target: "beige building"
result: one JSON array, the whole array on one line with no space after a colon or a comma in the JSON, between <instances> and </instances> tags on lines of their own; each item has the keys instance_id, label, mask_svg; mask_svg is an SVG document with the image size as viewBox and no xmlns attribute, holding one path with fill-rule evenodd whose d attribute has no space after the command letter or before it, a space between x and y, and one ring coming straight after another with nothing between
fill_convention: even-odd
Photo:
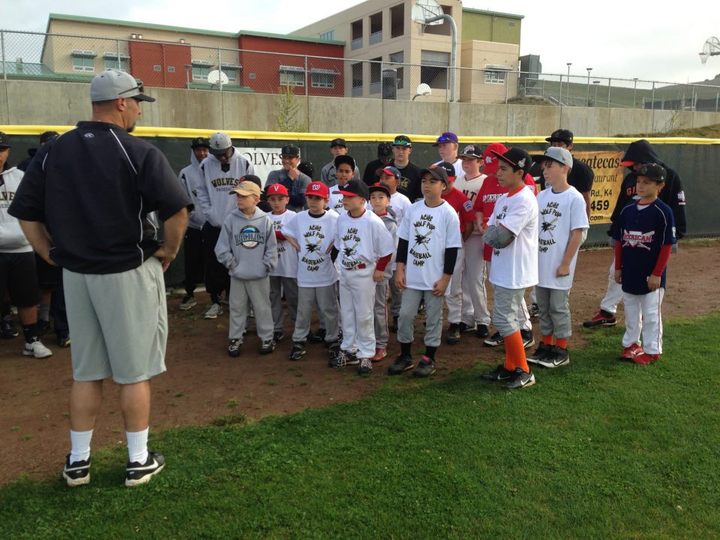
<instances>
[{"instance_id":1,"label":"beige building","mask_svg":"<svg viewBox=\"0 0 720 540\"><path fill-rule=\"evenodd\" d=\"M448 24L426 26L413 22L411 13L416 0L369 0L332 16L297 30L291 34L345 42L345 57L351 65L345 71L345 96L392 97L394 78L398 100L413 98L419 83L427 83L431 88L432 94L421 99L433 101L447 101L449 97L449 69L451 60L451 31ZM465 102L490 103L503 101L517 94L517 75L512 73L518 70L522 16L488 11L463 8L460 0L440 0L444 13L454 18L458 32L455 96L457 100Z\"/></svg>"}]
</instances>

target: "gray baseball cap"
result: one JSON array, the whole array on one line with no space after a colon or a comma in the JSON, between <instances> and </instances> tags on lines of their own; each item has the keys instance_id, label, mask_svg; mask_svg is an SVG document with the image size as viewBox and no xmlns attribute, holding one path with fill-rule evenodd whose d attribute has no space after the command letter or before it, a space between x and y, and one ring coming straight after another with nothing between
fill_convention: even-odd
<instances>
[{"instance_id":1,"label":"gray baseball cap","mask_svg":"<svg viewBox=\"0 0 720 540\"><path fill-rule=\"evenodd\" d=\"M209 142L210 146L209 150L211 154L218 156L224 154L226 150L232 146L232 141L230 137L225 133L221 132L215 132L210 138Z\"/></svg>"},{"instance_id":2,"label":"gray baseball cap","mask_svg":"<svg viewBox=\"0 0 720 540\"><path fill-rule=\"evenodd\" d=\"M561 164L572 168L573 164L573 159L571 153L567 149L559 147L549 147L545 152L545 154L538 159L541 161L550 160L555 161Z\"/></svg>"},{"instance_id":3,"label":"gray baseball cap","mask_svg":"<svg viewBox=\"0 0 720 540\"><path fill-rule=\"evenodd\" d=\"M138 101L154 102L156 99L143 94L144 89L142 81L137 80L129 74L123 71L114 69L109 69L93 77L90 88L90 96L92 102L108 101L123 98L132 98Z\"/></svg>"}]
</instances>

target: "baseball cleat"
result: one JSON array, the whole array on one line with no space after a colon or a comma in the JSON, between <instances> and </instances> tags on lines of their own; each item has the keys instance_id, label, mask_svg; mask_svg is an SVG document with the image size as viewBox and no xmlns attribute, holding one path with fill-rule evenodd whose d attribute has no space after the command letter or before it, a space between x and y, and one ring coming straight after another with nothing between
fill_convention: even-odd
<instances>
[{"instance_id":1,"label":"baseball cleat","mask_svg":"<svg viewBox=\"0 0 720 540\"><path fill-rule=\"evenodd\" d=\"M661 358L659 354L651 354L643 352L633 358L631 362L642 365L648 365L657 361Z\"/></svg>"},{"instance_id":2,"label":"baseball cleat","mask_svg":"<svg viewBox=\"0 0 720 540\"><path fill-rule=\"evenodd\" d=\"M491 381L496 382L500 382L507 381L513 376L513 372L505 368L504 365L498 365L495 369L489 372L483 373L481 376L482 379Z\"/></svg>"},{"instance_id":3,"label":"baseball cleat","mask_svg":"<svg viewBox=\"0 0 720 540\"><path fill-rule=\"evenodd\" d=\"M223 309L219 303L213 303L204 314L204 319L215 319L223 313Z\"/></svg>"},{"instance_id":4,"label":"baseball cleat","mask_svg":"<svg viewBox=\"0 0 720 540\"><path fill-rule=\"evenodd\" d=\"M302 342L294 342L289 357L290 360L295 361L301 360L305 356L306 352L305 344Z\"/></svg>"},{"instance_id":5,"label":"baseball cleat","mask_svg":"<svg viewBox=\"0 0 720 540\"><path fill-rule=\"evenodd\" d=\"M496 347L504 344L504 340L499 332L495 332L493 335L485 339L483 343L487 346L492 347Z\"/></svg>"},{"instance_id":6,"label":"baseball cleat","mask_svg":"<svg viewBox=\"0 0 720 540\"><path fill-rule=\"evenodd\" d=\"M428 357L423 355L413 371L413 377L425 378L430 376L436 372L435 364L434 364L433 360Z\"/></svg>"},{"instance_id":7,"label":"baseball cleat","mask_svg":"<svg viewBox=\"0 0 720 540\"><path fill-rule=\"evenodd\" d=\"M388 368L388 375L397 375L401 374L406 371L413 369L414 366L411 355L404 355L400 354L395 360Z\"/></svg>"},{"instance_id":8,"label":"baseball cleat","mask_svg":"<svg viewBox=\"0 0 720 540\"><path fill-rule=\"evenodd\" d=\"M504 386L507 389L520 389L528 387L534 385L536 381L533 373L525 372L520 368L516 368L512 376Z\"/></svg>"},{"instance_id":9,"label":"baseball cleat","mask_svg":"<svg viewBox=\"0 0 720 540\"><path fill-rule=\"evenodd\" d=\"M359 375L367 375L371 374L372 370L372 360L369 358L362 358L359 365L357 370Z\"/></svg>"},{"instance_id":10,"label":"baseball cleat","mask_svg":"<svg viewBox=\"0 0 720 540\"><path fill-rule=\"evenodd\" d=\"M589 320L583 321L583 327L587 328L608 327L616 326L617 322L615 315L601 309Z\"/></svg>"},{"instance_id":11,"label":"baseball cleat","mask_svg":"<svg viewBox=\"0 0 720 540\"><path fill-rule=\"evenodd\" d=\"M542 341L534 352L527 356L527 362L534 364L540 364L540 361L545 359L551 356L552 352L552 346L547 345L544 343Z\"/></svg>"},{"instance_id":12,"label":"baseball cleat","mask_svg":"<svg viewBox=\"0 0 720 540\"><path fill-rule=\"evenodd\" d=\"M570 363L570 359L568 350L557 346L552 346L546 356L541 359L536 363L543 367L552 369L566 365Z\"/></svg>"},{"instance_id":13,"label":"baseball cleat","mask_svg":"<svg viewBox=\"0 0 720 540\"><path fill-rule=\"evenodd\" d=\"M230 339L227 351L229 356L234 358L240 356L240 350L242 343L242 339Z\"/></svg>"},{"instance_id":14,"label":"baseball cleat","mask_svg":"<svg viewBox=\"0 0 720 540\"><path fill-rule=\"evenodd\" d=\"M387 352L385 348L376 348L375 355L371 358L372 362L379 362L384 359L387 355Z\"/></svg>"},{"instance_id":15,"label":"baseball cleat","mask_svg":"<svg viewBox=\"0 0 720 540\"><path fill-rule=\"evenodd\" d=\"M632 361L639 355L644 353L643 349L641 345L637 343L634 343L628 347L624 348L620 356L620 360L627 360Z\"/></svg>"},{"instance_id":16,"label":"baseball cleat","mask_svg":"<svg viewBox=\"0 0 720 540\"><path fill-rule=\"evenodd\" d=\"M189 310L197 305L196 299L191 295L185 295L179 305L179 309L183 311Z\"/></svg>"},{"instance_id":17,"label":"baseball cleat","mask_svg":"<svg viewBox=\"0 0 720 540\"><path fill-rule=\"evenodd\" d=\"M535 345L535 342L532 330L520 330L521 334L524 348L527 349Z\"/></svg>"},{"instance_id":18,"label":"baseball cleat","mask_svg":"<svg viewBox=\"0 0 720 540\"><path fill-rule=\"evenodd\" d=\"M275 342L272 339L263 341L259 350L259 354L263 355L272 353L275 349Z\"/></svg>"}]
</instances>

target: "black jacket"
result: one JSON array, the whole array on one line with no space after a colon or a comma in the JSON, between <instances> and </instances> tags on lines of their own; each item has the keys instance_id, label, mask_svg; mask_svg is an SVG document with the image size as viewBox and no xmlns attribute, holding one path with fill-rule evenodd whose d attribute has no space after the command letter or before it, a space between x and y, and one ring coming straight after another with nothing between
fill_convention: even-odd
<instances>
[{"instance_id":1,"label":"black jacket","mask_svg":"<svg viewBox=\"0 0 720 540\"><path fill-rule=\"evenodd\" d=\"M666 169L667 173L665 184L659 195L659 199L666 203L672 209L676 230L676 238L682 238L686 233L685 197L679 175L659 158L650 144L647 140L641 139L630 144L621 161L631 161L635 163L658 163ZM625 176L611 219L611 225L607 235L612 237L617 227L617 220L622 209L633 201L636 191L637 174L631 168L629 173Z\"/></svg>"}]
</instances>

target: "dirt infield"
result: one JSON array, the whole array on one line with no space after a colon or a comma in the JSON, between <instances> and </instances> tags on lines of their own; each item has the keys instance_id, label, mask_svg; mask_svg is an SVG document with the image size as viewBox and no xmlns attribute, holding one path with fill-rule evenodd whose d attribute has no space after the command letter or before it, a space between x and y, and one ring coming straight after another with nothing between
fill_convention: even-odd
<instances>
[{"instance_id":1,"label":"dirt infield","mask_svg":"<svg viewBox=\"0 0 720 540\"><path fill-rule=\"evenodd\" d=\"M289 338L284 340L273 355L257 356L258 339L250 333L240 358L232 360L225 353L227 338L227 313L214 321L201 319L206 295L200 295L201 305L188 312L178 312L179 297L170 298L169 305L171 330L167 358L168 371L153 382L152 431L179 426L207 423L223 416L240 415L253 419L358 399L371 393L383 383L389 358L379 364L370 378L359 378L352 370L336 371L327 367L325 350L322 345L310 345L307 357L301 362L288 362ZM55 354L48 360L29 360L20 355L21 337L0 343L0 441L4 450L4 465L0 472L0 485L25 474L36 477L58 472L68 448L67 404L71 379L69 351L53 346L52 335L46 341ZM679 253L671 258L664 312L666 318L697 315L720 310L720 281L716 278L720 264L720 245L717 241L682 245ZM571 302L575 327L595 311L606 286L611 253L608 249L581 252ZM484 348L474 335L466 334L458 346L441 346L438 352L438 376L481 362L492 364L502 359L502 349ZM93 447L97 448L124 442L122 419L118 406L117 387L108 381L105 386L106 398L95 432ZM577 347L586 331L578 330L570 344ZM396 354L398 348L391 337L390 358Z\"/></svg>"}]
</instances>

